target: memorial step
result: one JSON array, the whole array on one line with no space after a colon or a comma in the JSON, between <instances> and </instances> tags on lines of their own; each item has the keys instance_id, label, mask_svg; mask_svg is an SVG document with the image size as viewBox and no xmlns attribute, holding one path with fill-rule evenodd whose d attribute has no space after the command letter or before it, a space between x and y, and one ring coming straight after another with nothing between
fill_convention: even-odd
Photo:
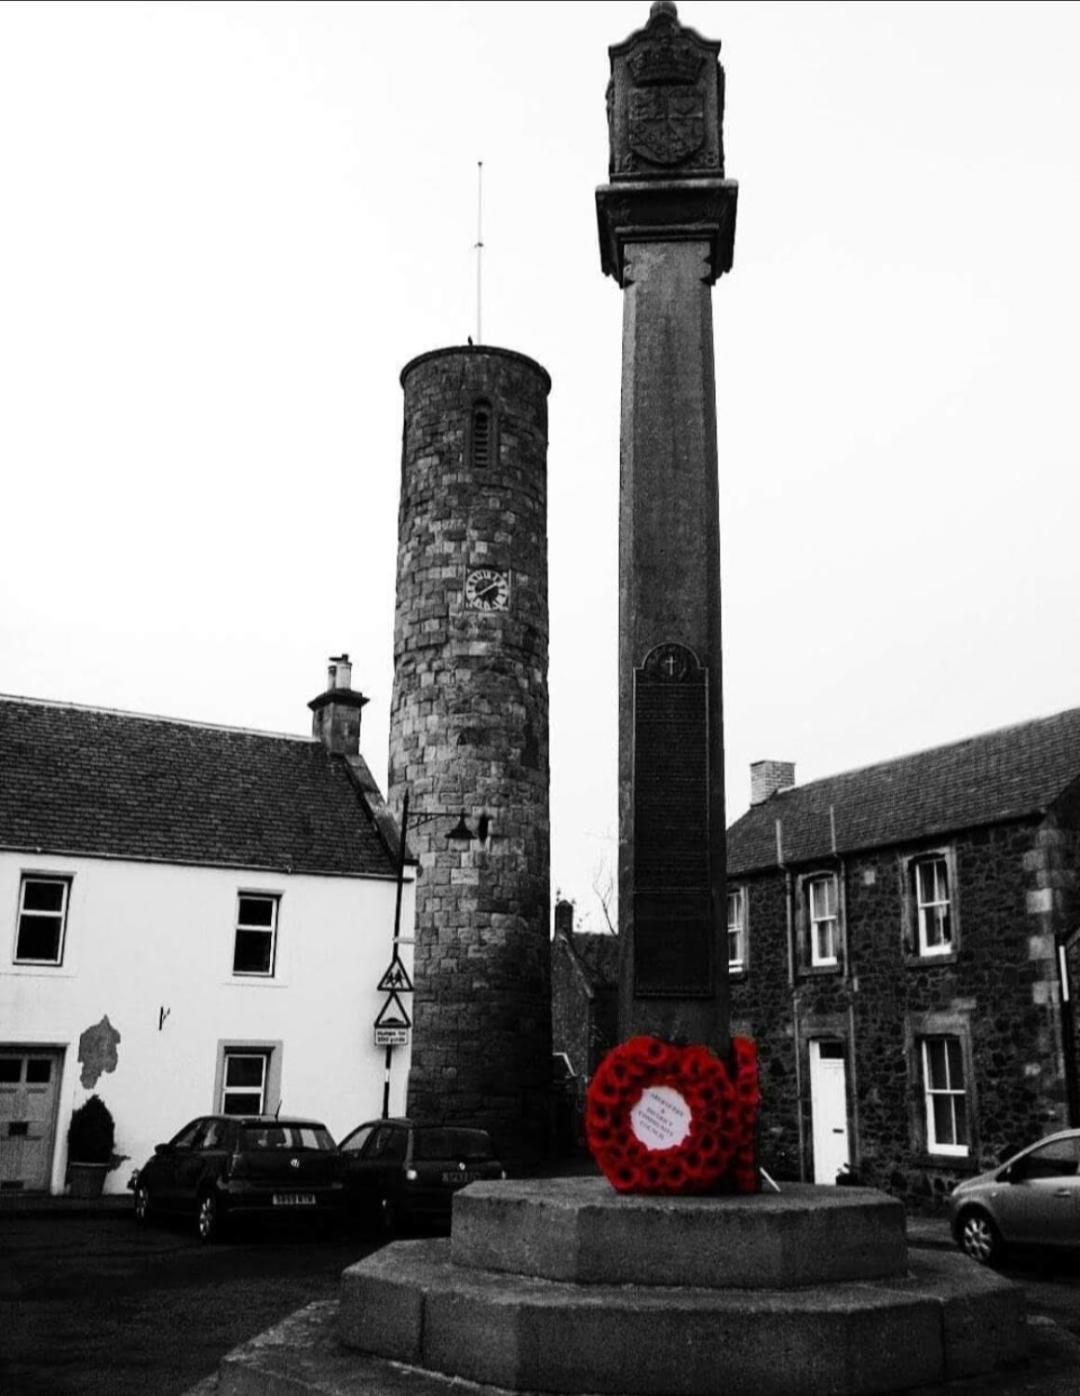
<instances>
[{"instance_id":1,"label":"memorial step","mask_svg":"<svg viewBox=\"0 0 1080 1396\"><path fill-rule=\"evenodd\" d=\"M449 1240L397 1242L348 1269L343 1276L338 1316L338 1336L353 1348L414 1367L512 1391L653 1396L756 1396L776 1390L780 1373L786 1396L861 1396L976 1375L1023 1354L1023 1297L1018 1289L958 1254L920 1252L903 1276L789 1288L738 1289L568 1283L463 1267L451 1262Z\"/></svg>"}]
</instances>

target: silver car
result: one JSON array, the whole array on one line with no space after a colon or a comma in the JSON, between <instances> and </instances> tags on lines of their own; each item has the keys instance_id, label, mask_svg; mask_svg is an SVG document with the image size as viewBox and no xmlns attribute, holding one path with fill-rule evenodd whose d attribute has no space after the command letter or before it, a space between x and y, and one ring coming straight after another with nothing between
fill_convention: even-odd
<instances>
[{"instance_id":1,"label":"silver car","mask_svg":"<svg viewBox=\"0 0 1080 1396\"><path fill-rule=\"evenodd\" d=\"M949 1199L948 1212L954 1238L968 1255L982 1264L996 1264L1007 1245L1063 1248L1080 1246L1080 1129L1057 1132L1021 1151L997 1168L956 1185Z\"/></svg>"}]
</instances>

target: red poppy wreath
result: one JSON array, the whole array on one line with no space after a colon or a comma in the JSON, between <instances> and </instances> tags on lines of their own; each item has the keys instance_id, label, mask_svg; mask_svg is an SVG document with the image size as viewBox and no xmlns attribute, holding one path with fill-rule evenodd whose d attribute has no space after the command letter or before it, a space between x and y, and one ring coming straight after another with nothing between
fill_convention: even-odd
<instances>
[{"instance_id":1,"label":"red poppy wreath","mask_svg":"<svg viewBox=\"0 0 1080 1396\"><path fill-rule=\"evenodd\" d=\"M724 1190L756 1193L758 1184L755 1141L759 1098L754 1041L744 1037L733 1038L730 1064L703 1045L677 1046L646 1035L621 1043L603 1058L587 1090L585 1119L587 1143L600 1169L618 1191L629 1193L674 1194Z\"/></svg>"}]
</instances>

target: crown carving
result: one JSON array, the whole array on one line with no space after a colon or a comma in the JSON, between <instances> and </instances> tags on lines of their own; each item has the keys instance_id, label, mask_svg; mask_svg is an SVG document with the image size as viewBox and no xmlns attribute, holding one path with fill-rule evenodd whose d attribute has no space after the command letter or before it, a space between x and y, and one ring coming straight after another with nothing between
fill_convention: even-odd
<instances>
[{"instance_id":1,"label":"crown carving","mask_svg":"<svg viewBox=\"0 0 1080 1396\"><path fill-rule=\"evenodd\" d=\"M697 81L704 60L703 56L692 44L669 35L643 45L626 60L637 85L665 83L691 84Z\"/></svg>"}]
</instances>

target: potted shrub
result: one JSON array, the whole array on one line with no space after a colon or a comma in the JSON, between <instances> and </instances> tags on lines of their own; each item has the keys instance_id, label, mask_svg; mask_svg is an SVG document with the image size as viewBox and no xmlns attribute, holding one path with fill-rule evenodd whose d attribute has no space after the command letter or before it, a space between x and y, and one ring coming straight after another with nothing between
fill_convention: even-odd
<instances>
[{"instance_id":1,"label":"potted shrub","mask_svg":"<svg viewBox=\"0 0 1080 1396\"><path fill-rule=\"evenodd\" d=\"M95 1093L73 1112L68 1132L68 1178L70 1195L77 1197L96 1197L101 1195L105 1177L112 1163L115 1132L113 1117L104 1103Z\"/></svg>"}]
</instances>

